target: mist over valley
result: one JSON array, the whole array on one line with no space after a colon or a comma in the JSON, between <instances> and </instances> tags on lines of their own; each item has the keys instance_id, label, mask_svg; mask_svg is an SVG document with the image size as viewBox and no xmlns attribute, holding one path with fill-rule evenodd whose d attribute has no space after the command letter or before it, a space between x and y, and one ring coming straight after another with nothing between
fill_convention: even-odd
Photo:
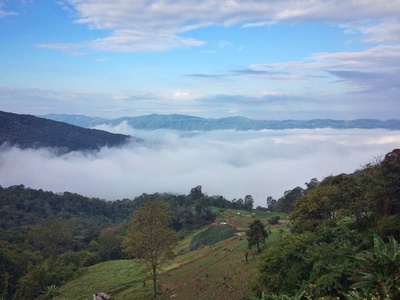
<instances>
[{"instance_id":1,"label":"mist over valley","mask_svg":"<svg viewBox=\"0 0 400 300\"><path fill-rule=\"evenodd\" d=\"M322 179L326 176L352 172L397 147L400 142L400 131L381 129L302 129L238 131L234 130L188 131L163 129L153 130L140 130L132 128L125 120L116 126L99 125L94 128L110 132L133 136L142 140L142 142L129 143L119 147L103 147L95 151L74 151L58 155L52 148L24 149L14 146L3 145L0 152L0 182L3 187L20 184L24 184L28 187L61 192L67 191L81 194L86 196L112 200L127 198L131 199L144 193L160 193L187 194L192 188L200 184L208 195L221 195L229 200L243 198L249 194L254 197L255 205L265 206L267 196L279 198L284 192L297 186L302 186L312 178Z\"/></svg>"}]
</instances>

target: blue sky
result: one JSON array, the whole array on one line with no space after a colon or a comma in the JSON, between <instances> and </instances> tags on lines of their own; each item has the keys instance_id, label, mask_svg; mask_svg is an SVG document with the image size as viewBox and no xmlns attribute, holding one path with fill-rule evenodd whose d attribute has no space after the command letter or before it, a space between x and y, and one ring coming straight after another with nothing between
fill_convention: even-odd
<instances>
[{"instance_id":1,"label":"blue sky","mask_svg":"<svg viewBox=\"0 0 400 300\"><path fill-rule=\"evenodd\" d=\"M0 110L40 115L51 113L81 114L109 118L157 113L166 114L176 113L210 117L223 117L239 115L260 119L289 119L331 118L338 119L373 118L385 119L400 118L400 1L352 0L343 1L257 0L246 1L184 0L167 1L163 0L59 0L0 0Z\"/></svg>"}]
</instances>

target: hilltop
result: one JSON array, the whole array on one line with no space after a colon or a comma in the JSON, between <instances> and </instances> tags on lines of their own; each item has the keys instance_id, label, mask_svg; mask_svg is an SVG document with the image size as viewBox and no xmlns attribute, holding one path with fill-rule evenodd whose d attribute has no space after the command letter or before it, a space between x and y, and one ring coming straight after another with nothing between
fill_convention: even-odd
<instances>
[{"instance_id":1,"label":"hilltop","mask_svg":"<svg viewBox=\"0 0 400 300\"><path fill-rule=\"evenodd\" d=\"M84 150L96 150L104 146L114 147L122 145L132 140L139 140L129 136L120 134L114 134L100 130L83 128L62 122L37 117L30 115L25 115L3 112L0 111L0 144L7 143L11 145L17 145L22 148L34 148L47 147L56 148L62 153L71 151Z\"/></svg>"}]
</instances>

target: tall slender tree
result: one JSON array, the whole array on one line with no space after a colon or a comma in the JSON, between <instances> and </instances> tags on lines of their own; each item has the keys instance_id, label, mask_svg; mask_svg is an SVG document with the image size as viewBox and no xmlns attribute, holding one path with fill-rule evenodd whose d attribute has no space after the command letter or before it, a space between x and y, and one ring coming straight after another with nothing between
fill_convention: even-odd
<instances>
[{"instance_id":1,"label":"tall slender tree","mask_svg":"<svg viewBox=\"0 0 400 300\"><path fill-rule=\"evenodd\" d=\"M157 298L157 277L166 262L174 257L172 249L177 242L177 237L175 232L170 229L170 227L173 217L170 209L168 203L164 202L159 202L151 198L138 210L135 213L123 242L124 251L134 258L142 258L148 270L152 277L153 283L153 299Z\"/></svg>"}]
</instances>

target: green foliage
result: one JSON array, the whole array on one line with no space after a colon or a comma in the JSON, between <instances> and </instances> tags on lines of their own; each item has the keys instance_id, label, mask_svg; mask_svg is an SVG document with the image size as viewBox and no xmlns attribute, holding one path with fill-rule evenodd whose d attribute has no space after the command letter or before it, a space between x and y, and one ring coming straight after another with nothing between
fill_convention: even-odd
<instances>
[{"instance_id":1,"label":"green foliage","mask_svg":"<svg viewBox=\"0 0 400 300\"><path fill-rule=\"evenodd\" d=\"M400 248L398 243L391 235L388 239L387 245L379 236L375 235L373 251L365 251L356 257L359 264L358 269L354 278L357 282L352 287L356 289L361 289L365 296L371 295L376 295L382 298L389 297L392 299L396 299L400 298Z\"/></svg>"},{"instance_id":2,"label":"green foliage","mask_svg":"<svg viewBox=\"0 0 400 300\"><path fill-rule=\"evenodd\" d=\"M250 224L250 226L249 230L247 234L248 245L251 250L251 247L256 245L257 247L258 252L261 252L260 243L261 243L265 244L265 240L268 236L268 232L266 231L264 227L265 227L260 220L255 220L254 222Z\"/></svg>"},{"instance_id":3,"label":"green foliage","mask_svg":"<svg viewBox=\"0 0 400 300\"><path fill-rule=\"evenodd\" d=\"M55 285L49 285L51 286L47 286L44 294L47 300L48 299L52 299L57 298L58 295L59 297L58 287Z\"/></svg>"},{"instance_id":4,"label":"green foliage","mask_svg":"<svg viewBox=\"0 0 400 300\"><path fill-rule=\"evenodd\" d=\"M290 215L292 234L280 242L279 247L269 249L261 260L258 279L255 285L255 290L258 295L264 290L267 294L274 293L279 297L283 295L293 296L301 291L305 291L305 297L316 299L323 297L335 297L350 299L400 299L399 278L399 248L395 238L400 236L400 191L398 183L400 182L400 150L395 150L385 156L383 162L377 161L353 173L326 177L321 183L309 185L305 193L293 201L293 209ZM387 245L376 235L373 249L371 249L371 237L373 232L377 232L384 239L388 239ZM290 193L286 193L280 204L287 204ZM357 282L352 286L357 290L349 291L355 279ZM349 259L356 255L358 260Z\"/></svg>"},{"instance_id":5,"label":"green foliage","mask_svg":"<svg viewBox=\"0 0 400 300\"><path fill-rule=\"evenodd\" d=\"M81 299L92 299L91 295L103 291L113 296L118 294L118 299L124 299L128 300L135 299L149 299L152 293L150 284L143 288L143 281L147 280L148 272L143 264L140 260L115 260L97 264L90 267L78 278L69 281L59 288L60 296L58 297L62 300ZM142 298L139 297L142 293Z\"/></svg>"},{"instance_id":6,"label":"green foliage","mask_svg":"<svg viewBox=\"0 0 400 300\"><path fill-rule=\"evenodd\" d=\"M83 268L84 260L85 255L81 255L81 253L73 253L73 259L62 256L57 259L50 258L36 265L29 264L23 277L19 281L19 287L15 294L20 298L27 299L35 298L44 293L47 287L53 285L59 286L71 279L78 277L84 272L85 268Z\"/></svg>"},{"instance_id":7,"label":"green foliage","mask_svg":"<svg viewBox=\"0 0 400 300\"><path fill-rule=\"evenodd\" d=\"M284 196L281 197L276 203L274 207L274 211L280 212L289 213L292 211L294 202L300 197L304 195L305 191L304 189L299 186L291 190L285 191Z\"/></svg>"},{"instance_id":8,"label":"green foliage","mask_svg":"<svg viewBox=\"0 0 400 300\"><path fill-rule=\"evenodd\" d=\"M111 259L120 259L126 257L121 248L121 241L134 211L141 207L147 200L153 197L159 201L164 200L171 204L174 217L172 226L176 230L189 230L200 227L213 222L216 216L208 206L213 203L222 207L229 207L233 204L222 197L205 197L203 193L199 199L193 200L192 196L161 194L148 195L144 194L132 200L126 199L114 201L106 201L94 198L88 198L80 195L67 192L60 194L27 188L20 185L6 188L0 187L0 261L4 267L0 268L0 294L10 298L20 286L19 280L28 272L27 267L30 262L33 269L45 259L51 256L55 258L70 251L90 253L86 260L85 266ZM193 213L193 207L200 201L201 210L198 216ZM24 280L25 289L29 282L38 285L32 281ZM35 281L37 277L30 276Z\"/></svg>"},{"instance_id":9,"label":"green foliage","mask_svg":"<svg viewBox=\"0 0 400 300\"><path fill-rule=\"evenodd\" d=\"M275 225L279 223L280 217L279 215L276 215L268 219L268 224L273 225Z\"/></svg>"},{"instance_id":10,"label":"green foliage","mask_svg":"<svg viewBox=\"0 0 400 300\"><path fill-rule=\"evenodd\" d=\"M340 226L336 228L325 228L317 234L312 232L307 232L289 235L274 247L268 249L266 253L260 258L259 275L255 285L255 290L258 295L262 291L269 293L294 295L300 291L305 290L313 299L324 296L331 295L341 295L341 291L346 291L352 282L348 279L352 274L356 263L347 257L355 254L361 247L365 246L365 242L358 235L356 231L351 231L345 226Z\"/></svg>"},{"instance_id":11,"label":"green foliage","mask_svg":"<svg viewBox=\"0 0 400 300\"><path fill-rule=\"evenodd\" d=\"M335 214L339 191L336 186L325 185L321 185L310 192L306 195L299 198L294 204L294 208L289 217L293 224L293 229L298 232L309 231L315 230L327 220L334 220L336 216Z\"/></svg>"},{"instance_id":12,"label":"green foliage","mask_svg":"<svg viewBox=\"0 0 400 300\"><path fill-rule=\"evenodd\" d=\"M254 200L252 196L250 195L246 195L244 199L244 209L250 212L251 212L253 208Z\"/></svg>"},{"instance_id":13,"label":"green foliage","mask_svg":"<svg viewBox=\"0 0 400 300\"><path fill-rule=\"evenodd\" d=\"M174 257L172 249L177 243L177 235L169 228L173 218L172 213L167 202L158 202L152 199L144 204L142 208L135 212L134 217L123 241L124 251L133 257L143 259L149 272L152 276L153 280L153 299L157 296L156 286L157 277L165 263Z\"/></svg>"},{"instance_id":14,"label":"green foliage","mask_svg":"<svg viewBox=\"0 0 400 300\"><path fill-rule=\"evenodd\" d=\"M52 218L52 219L41 220L36 225L32 226L28 233L34 244L46 257L50 256L54 256L63 252L66 250L72 250L73 233L74 225L72 219L68 220L65 220L61 218L57 219Z\"/></svg>"}]
</instances>

